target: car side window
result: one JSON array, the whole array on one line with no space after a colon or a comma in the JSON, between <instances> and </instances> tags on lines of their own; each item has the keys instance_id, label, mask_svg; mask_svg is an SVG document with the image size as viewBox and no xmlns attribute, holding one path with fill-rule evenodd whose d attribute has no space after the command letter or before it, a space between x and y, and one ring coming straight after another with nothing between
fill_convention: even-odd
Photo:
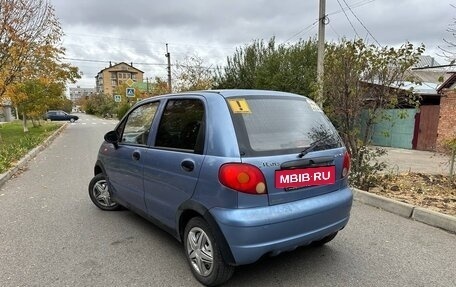
<instances>
[{"instance_id":1,"label":"car side window","mask_svg":"<svg viewBox=\"0 0 456 287\"><path fill-rule=\"evenodd\" d=\"M157 110L159 102L154 102L145 104L138 107L129 114L124 125L123 132L121 138L120 143L131 144L143 145L147 145L147 141L149 134L151 125Z\"/></svg>"},{"instance_id":2,"label":"car side window","mask_svg":"<svg viewBox=\"0 0 456 287\"><path fill-rule=\"evenodd\" d=\"M168 148L188 150L200 154L203 152L204 144L204 117L205 111L203 101L196 99L179 99L168 101L160 121L156 139L155 146Z\"/></svg>"}]
</instances>

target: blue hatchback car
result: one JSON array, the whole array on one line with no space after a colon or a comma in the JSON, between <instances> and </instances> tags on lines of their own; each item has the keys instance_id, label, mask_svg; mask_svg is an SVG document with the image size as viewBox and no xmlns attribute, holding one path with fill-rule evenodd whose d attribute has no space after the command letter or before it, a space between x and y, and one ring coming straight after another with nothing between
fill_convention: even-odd
<instances>
[{"instance_id":1,"label":"blue hatchback car","mask_svg":"<svg viewBox=\"0 0 456 287\"><path fill-rule=\"evenodd\" d=\"M210 90L152 97L134 105L113 131L106 133L94 170L95 175L89 185L89 195L95 205L104 210L115 210L124 207L141 215L166 230L183 243L191 271L197 280L206 285L213 286L225 282L232 276L235 266L254 262L264 255L275 255L305 245L322 245L333 239L348 223L352 202L352 193L347 182L351 159L336 130L322 111L313 101L303 96L284 92L253 90Z\"/></svg>"}]
</instances>

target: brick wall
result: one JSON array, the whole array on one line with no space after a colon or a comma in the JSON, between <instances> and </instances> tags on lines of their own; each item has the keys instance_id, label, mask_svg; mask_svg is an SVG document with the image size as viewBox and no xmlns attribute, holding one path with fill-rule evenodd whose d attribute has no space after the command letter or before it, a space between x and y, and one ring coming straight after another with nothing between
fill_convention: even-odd
<instances>
[{"instance_id":1,"label":"brick wall","mask_svg":"<svg viewBox=\"0 0 456 287\"><path fill-rule=\"evenodd\" d=\"M440 112L438 128L438 133L436 145L436 150L439 152L445 152L444 144L445 140L456 137L456 91L452 89L447 89L449 90L444 90L443 95L440 102Z\"/></svg>"}]
</instances>

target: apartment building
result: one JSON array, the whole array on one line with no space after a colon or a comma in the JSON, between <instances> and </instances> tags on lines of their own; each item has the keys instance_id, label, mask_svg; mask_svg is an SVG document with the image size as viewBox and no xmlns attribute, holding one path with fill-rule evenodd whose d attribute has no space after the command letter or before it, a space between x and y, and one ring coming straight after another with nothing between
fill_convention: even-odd
<instances>
[{"instance_id":1,"label":"apartment building","mask_svg":"<svg viewBox=\"0 0 456 287\"><path fill-rule=\"evenodd\" d=\"M110 66L100 71L95 78L96 78L96 92L102 93L108 95L113 95L116 88L121 85L130 78L134 82L143 82L143 76L144 72L134 67L132 63L130 64L123 62L113 65L112 65L110 61Z\"/></svg>"},{"instance_id":2,"label":"apartment building","mask_svg":"<svg viewBox=\"0 0 456 287\"><path fill-rule=\"evenodd\" d=\"M79 86L75 87L70 87L69 90L70 100L74 103L75 103L81 98L89 97L95 94L96 93L96 89L94 88L82 88Z\"/></svg>"}]
</instances>

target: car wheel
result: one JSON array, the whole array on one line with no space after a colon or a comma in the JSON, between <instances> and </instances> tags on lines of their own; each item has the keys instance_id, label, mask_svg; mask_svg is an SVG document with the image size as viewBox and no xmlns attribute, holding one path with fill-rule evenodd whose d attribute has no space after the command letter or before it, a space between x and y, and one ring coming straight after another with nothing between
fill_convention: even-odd
<instances>
[{"instance_id":1,"label":"car wheel","mask_svg":"<svg viewBox=\"0 0 456 287\"><path fill-rule=\"evenodd\" d=\"M112 201L110 196L109 189L109 185L104 175L101 173L93 177L89 184L89 194L90 198L95 205L99 208L103 210L110 211L118 210L122 207L117 203Z\"/></svg>"},{"instance_id":2,"label":"car wheel","mask_svg":"<svg viewBox=\"0 0 456 287\"><path fill-rule=\"evenodd\" d=\"M311 245L315 247L319 247L322 246L331 241L335 238L338 232L335 232L317 241L312 242Z\"/></svg>"},{"instance_id":3,"label":"car wheel","mask_svg":"<svg viewBox=\"0 0 456 287\"><path fill-rule=\"evenodd\" d=\"M184 232L184 245L187 259L191 267L192 272L195 278L204 285L211 286L215 286L224 283L230 279L234 271L234 267L227 264L224 261L217 243L214 239L213 234L206 221L199 217L193 217L188 223Z\"/></svg>"},{"instance_id":4,"label":"car wheel","mask_svg":"<svg viewBox=\"0 0 456 287\"><path fill-rule=\"evenodd\" d=\"M74 123L75 121L74 117L73 119L72 117L70 120L71 123Z\"/></svg>"}]
</instances>

